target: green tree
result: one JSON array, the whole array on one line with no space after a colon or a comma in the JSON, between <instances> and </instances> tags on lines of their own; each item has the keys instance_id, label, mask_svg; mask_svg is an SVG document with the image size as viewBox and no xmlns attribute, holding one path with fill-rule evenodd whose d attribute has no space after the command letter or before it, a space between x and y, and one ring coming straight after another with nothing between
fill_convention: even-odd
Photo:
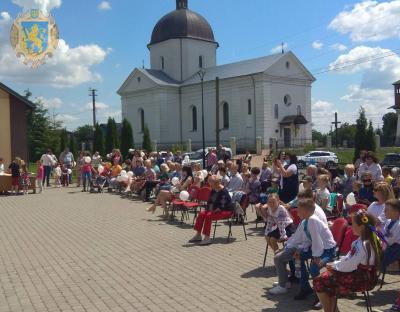
<instances>
[{"instance_id":1,"label":"green tree","mask_svg":"<svg viewBox=\"0 0 400 312\"><path fill-rule=\"evenodd\" d=\"M107 129L105 142L106 148L106 153L112 152L110 151L115 148L119 148L119 143L117 131L116 123L114 119L110 117L108 119L107 125Z\"/></svg>"},{"instance_id":2,"label":"green tree","mask_svg":"<svg viewBox=\"0 0 400 312\"><path fill-rule=\"evenodd\" d=\"M369 125L366 133L366 137L365 144L366 144L365 149L371 151L376 151L375 132L373 128L372 122L370 120Z\"/></svg>"},{"instance_id":3,"label":"green tree","mask_svg":"<svg viewBox=\"0 0 400 312\"><path fill-rule=\"evenodd\" d=\"M76 141L77 139L78 150L81 150L82 143L85 143L85 149L88 150L93 137L93 126L89 125L83 125L85 126L81 126L76 129L75 133Z\"/></svg>"},{"instance_id":4,"label":"green tree","mask_svg":"<svg viewBox=\"0 0 400 312\"><path fill-rule=\"evenodd\" d=\"M383 123L381 139L383 147L384 146L394 146L395 142L396 133L397 125L397 114L393 112L391 112L386 114L382 117Z\"/></svg>"},{"instance_id":5,"label":"green tree","mask_svg":"<svg viewBox=\"0 0 400 312\"><path fill-rule=\"evenodd\" d=\"M99 124L97 122L96 125L94 134L95 142L94 140L93 152L99 151L100 155L105 156L105 144L103 132Z\"/></svg>"},{"instance_id":6,"label":"green tree","mask_svg":"<svg viewBox=\"0 0 400 312\"><path fill-rule=\"evenodd\" d=\"M122 155L127 156L128 154L128 150L134 146L134 142L131 124L128 120L124 118L122 124L120 146Z\"/></svg>"},{"instance_id":7,"label":"green tree","mask_svg":"<svg viewBox=\"0 0 400 312\"><path fill-rule=\"evenodd\" d=\"M359 152L362 150L366 149L366 142L367 124L368 126L367 120L365 115L365 111L363 107L360 107L359 113L359 117L356 122L356 130L354 140L355 138L355 143L354 145L355 149L354 156L354 160L356 160L359 156Z\"/></svg>"},{"instance_id":8,"label":"green tree","mask_svg":"<svg viewBox=\"0 0 400 312\"><path fill-rule=\"evenodd\" d=\"M65 150L65 148L69 147L68 133L66 129L65 128L61 130L60 135L60 150L61 152Z\"/></svg>"},{"instance_id":9,"label":"green tree","mask_svg":"<svg viewBox=\"0 0 400 312\"><path fill-rule=\"evenodd\" d=\"M326 134L322 134L322 133L318 131L313 129L312 132L312 140L313 142L317 140L319 143L325 146L326 142Z\"/></svg>"},{"instance_id":10,"label":"green tree","mask_svg":"<svg viewBox=\"0 0 400 312\"><path fill-rule=\"evenodd\" d=\"M30 159L31 161L35 161L39 160L41 156L46 150L46 149L51 147L49 144L50 139L49 122L49 118L47 109L43 107L43 103L39 100L36 100L35 104L35 109L29 112L27 117L28 127L28 144Z\"/></svg>"},{"instance_id":11,"label":"green tree","mask_svg":"<svg viewBox=\"0 0 400 312\"><path fill-rule=\"evenodd\" d=\"M69 139L69 145L68 143L70 150L70 151L74 156L76 160L77 158L77 147L75 139L74 134L70 134Z\"/></svg>"},{"instance_id":12,"label":"green tree","mask_svg":"<svg viewBox=\"0 0 400 312\"><path fill-rule=\"evenodd\" d=\"M354 139L356 131L356 126L355 124L351 124L344 122L338 129L338 145L343 145L343 141L347 141L347 146L349 147L353 147L354 145ZM332 135L334 146L336 143L336 137L334 131Z\"/></svg>"},{"instance_id":13,"label":"green tree","mask_svg":"<svg viewBox=\"0 0 400 312\"><path fill-rule=\"evenodd\" d=\"M145 151L150 152L152 152L152 145L149 130L147 126L148 125L146 125L143 132L143 140L142 147Z\"/></svg>"}]
</instances>

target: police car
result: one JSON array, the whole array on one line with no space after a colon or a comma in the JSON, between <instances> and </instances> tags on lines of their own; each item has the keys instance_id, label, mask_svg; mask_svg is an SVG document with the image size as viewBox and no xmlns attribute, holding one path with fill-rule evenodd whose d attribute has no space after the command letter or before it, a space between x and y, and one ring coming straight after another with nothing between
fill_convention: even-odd
<instances>
[{"instance_id":1,"label":"police car","mask_svg":"<svg viewBox=\"0 0 400 312\"><path fill-rule=\"evenodd\" d=\"M298 161L298 167L300 168L304 168L309 165L312 164L316 165L316 164L320 163L324 164L328 168L333 168L337 165L338 161L338 159L335 153L327 151L312 151L303 156L299 156L297 157Z\"/></svg>"}]
</instances>

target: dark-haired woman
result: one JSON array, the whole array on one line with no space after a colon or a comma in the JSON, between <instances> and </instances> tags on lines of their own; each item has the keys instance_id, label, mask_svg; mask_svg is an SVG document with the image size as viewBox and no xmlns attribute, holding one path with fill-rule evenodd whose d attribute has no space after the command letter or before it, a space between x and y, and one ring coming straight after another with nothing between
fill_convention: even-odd
<instances>
[{"instance_id":1,"label":"dark-haired woman","mask_svg":"<svg viewBox=\"0 0 400 312\"><path fill-rule=\"evenodd\" d=\"M373 182L378 182L383 181L383 178L381 166L379 165L378 160L373 152L369 151L364 155L363 162L360 166L357 172L357 175L359 179L361 178L364 172L371 172Z\"/></svg>"},{"instance_id":2,"label":"dark-haired woman","mask_svg":"<svg viewBox=\"0 0 400 312\"><path fill-rule=\"evenodd\" d=\"M282 202L287 203L295 199L298 193L299 187L299 183L297 163L297 157L293 154L287 153L285 159L285 163L282 163L278 158L275 162L275 165L279 170L281 177L281 188L279 192L279 196Z\"/></svg>"}]
</instances>

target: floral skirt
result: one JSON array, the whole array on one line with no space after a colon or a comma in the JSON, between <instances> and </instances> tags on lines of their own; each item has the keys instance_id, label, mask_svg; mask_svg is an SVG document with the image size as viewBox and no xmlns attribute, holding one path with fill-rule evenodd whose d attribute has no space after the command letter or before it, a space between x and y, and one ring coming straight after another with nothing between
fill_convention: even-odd
<instances>
[{"instance_id":1,"label":"floral skirt","mask_svg":"<svg viewBox=\"0 0 400 312\"><path fill-rule=\"evenodd\" d=\"M359 265L357 269L353 272L327 271L323 273L319 276L313 279L314 286L315 292L326 293L331 297L339 295L345 296L352 292L359 292L368 291L372 289L376 284L377 280L377 276L375 267L369 266Z\"/></svg>"}]
</instances>

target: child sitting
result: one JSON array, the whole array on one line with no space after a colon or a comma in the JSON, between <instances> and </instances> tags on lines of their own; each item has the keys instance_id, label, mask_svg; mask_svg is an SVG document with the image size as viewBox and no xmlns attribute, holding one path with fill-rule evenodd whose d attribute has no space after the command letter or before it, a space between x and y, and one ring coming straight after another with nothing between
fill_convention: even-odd
<instances>
[{"instance_id":1,"label":"child sitting","mask_svg":"<svg viewBox=\"0 0 400 312\"><path fill-rule=\"evenodd\" d=\"M268 196L267 209L265 236L268 244L272 249L275 253L279 250L278 242L282 242L287 240L294 232L293 225L293 221L290 216L289 212L281 205L279 203L279 197L277 193L273 193Z\"/></svg>"},{"instance_id":2,"label":"child sitting","mask_svg":"<svg viewBox=\"0 0 400 312\"><path fill-rule=\"evenodd\" d=\"M309 274L305 264L308 259L312 259L309 270L312 277L314 278L318 276L320 272L320 268L324 267L328 262L332 261L335 255L335 250L336 244L332 234L328 227L328 225L315 215L315 204L312 198L308 198L304 199L300 199L298 203L298 215L303 220L301 224L303 237L307 238L309 247L306 246L306 240L303 244L303 249L300 253L301 267L301 273L300 282L301 288L299 294L295 296L295 300L304 300L309 294L314 293L308 282Z\"/></svg>"},{"instance_id":3,"label":"child sitting","mask_svg":"<svg viewBox=\"0 0 400 312\"><path fill-rule=\"evenodd\" d=\"M330 180L328 175L323 174L317 177L317 183L318 187L316 193L316 204L318 204L324 211L329 213L332 211L332 207L330 207L330 201L331 195L327 187L329 184L329 180Z\"/></svg>"},{"instance_id":4,"label":"child sitting","mask_svg":"<svg viewBox=\"0 0 400 312\"><path fill-rule=\"evenodd\" d=\"M393 177L391 175L391 169L388 167L384 166L383 168L382 166L382 174L384 179L384 183L385 182L389 185L393 184L392 183Z\"/></svg>"},{"instance_id":5,"label":"child sitting","mask_svg":"<svg viewBox=\"0 0 400 312\"><path fill-rule=\"evenodd\" d=\"M267 212L268 206L267 202L270 194L276 194L279 192L279 188L278 179L274 178L271 181L271 186L267 189L265 193L260 193L259 199L259 203L255 205L256 215L262 217L263 220L266 221L268 213Z\"/></svg>"},{"instance_id":6,"label":"child sitting","mask_svg":"<svg viewBox=\"0 0 400 312\"><path fill-rule=\"evenodd\" d=\"M400 200L396 199L391 199L386 201L385 208L385 215L388 220L385 225L383 232L385 240L387 245L384 251L381 269L381 272L385 272L387 267L392 263L400 259L400 204Z\"/></svg>"},{"instance_id":7,"label":"child sitting","mask_svg":"<svg viewBox=\"0 0 400 312\"><path fill-rule=\"evenodd\" d=\"M372 174L369 172L364 172L361 177L361 180L363 184L358 193L357 202L357 203L362 204L369 206L371 203L375 201L373 190L374 188L372 178Z\"/></svg>"},{"instance_id":8,"label":"child sitting","mask_svg":"<svg viewBox=\"0 0 400 312\"><path fill-rule=\"evenodd\" d=\"M377 280L377 269L380 263L381 248L378 237L374 231L375 227L375 218L362 210L360 210L352 217L352 227L355 234L359 236L357 240L353 242L351 251L344 257L337 261L327 264L327 271L314 279L314 287L325 312L329 312L334 311L336 304L336 295L345 295L351 292L367 291L373 288Z\"/></svg>"}]
</instances>

